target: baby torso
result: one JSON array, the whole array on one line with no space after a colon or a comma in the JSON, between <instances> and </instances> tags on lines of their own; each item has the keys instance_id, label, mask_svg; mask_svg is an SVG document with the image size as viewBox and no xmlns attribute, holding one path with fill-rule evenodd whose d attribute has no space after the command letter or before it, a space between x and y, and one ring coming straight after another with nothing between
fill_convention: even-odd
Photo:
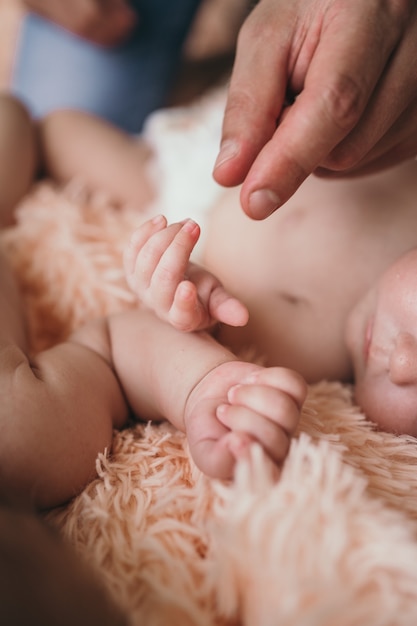
<instances>
[{"instance_id":1,"label":"baby torso","mask_svg":"<svg viewBox=\"0 0 417 626\"><path fill-rule=\"evenodd\" d=\"M353 374L344 339L346 319L352 307L387 266L409 249L417 246L417 163L413 162L368 178L329 181L310 177L288 203L265 221L255 222L245 215L239 205L239 191L235 189L225 192L210 215L203 253L204 264L220 278L228 289L246 303L250 312L250 321L244 329L220 328L219 339L238 351L251 346L272 365L284 365L298 370L310 381L329 379L349 380Z\"/></svg>"}]
</instances>

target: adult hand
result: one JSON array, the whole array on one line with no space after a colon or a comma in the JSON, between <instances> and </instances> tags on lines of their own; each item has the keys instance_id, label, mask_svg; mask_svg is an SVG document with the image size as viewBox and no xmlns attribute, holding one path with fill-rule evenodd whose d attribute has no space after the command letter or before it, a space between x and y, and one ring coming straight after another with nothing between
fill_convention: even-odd
<instances>
[{"instance_id":1,"label":"adult hand","mask_svg":"<svg viewBox=\"0 0 417 626\"><path fill-rule=\"evenodd\" d=\"M127 0L22 0L25 8L55 22L66 29L97 44L109 46L122 42L130 33L135 25L137 20L135 12L131 8Z\"/></svg>"},{"instance_id":2,"label":"adult hand","mask_svg":"<svg viewBox=\"0 0 417 626\"><path fill-rule=\"evenodd\" d=\"M365 173L386 167L417 154L417 0L261 0L245 22L240 32L223 125L222 148L215 166L214 177L221 184L229 187L242 183L241 204L246 213L257 220L265 218L288 199L310 173L347 175Z\"/></svg>"}]
</instances>

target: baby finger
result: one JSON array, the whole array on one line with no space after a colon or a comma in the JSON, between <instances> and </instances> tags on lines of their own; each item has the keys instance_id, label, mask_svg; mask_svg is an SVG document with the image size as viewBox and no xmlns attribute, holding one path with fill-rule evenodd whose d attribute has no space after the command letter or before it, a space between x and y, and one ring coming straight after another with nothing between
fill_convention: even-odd
<instances>
[{"instance_id":1,"label":"baby finger","mask_svg":"<svg viewBox=\"0 0 417 626\"><path fill-rule=\"evenodd\" d=\"M184 280L190 260L190 256L199 236L200 232L199 226L191 220L187 220L182 223L168 226L167 231L175 233L161 255L159 261L151 278L151 286L153 297L153 301L158 304L161 308L166 309L172 306L174 295L179 284Z\"/></svg>"},{"instance_id":2,"label":"baby finger","mask_svg":"<svg viewBox=\"0 0 417 626\"><path fill-rule=\"evenodd\" d=\"M264 385L271 386L284 392L291 396L301 410L307 395L308 387L304 378L297 372L291 369L282 367L270 367L268 368L259 368L242 381L244 384Z\"/></svg>"},{"instance_id":3,"label":"baby finger","mask_svg":"<svg viewBox=\"0 0 417 626\"><path fill-rule=\"evenodd\" d=\"M265 416L261 415L247 407L227 405L220 405L217 410L216 415L219 421L230 429L234 433L238 433L250 438L260 444L271 459L275 462L279 464L284 460L288 453L291 438L285 430Z\"/></svg>"},{"instance_id":4,"label":"baby finger","mask_svg":"<svg viewBox=\"0 0 417 626\"><path fill-rule=\"evenodd\" d=\"M158 287L158 283L153 283L154 275L157 270L162 258L168 248L183 225L175 223L157 231L143 244L137 255L135 266L135 277L137 289L141 294L144 301L153 307L157 300L155 293ZM173 296L173 290L171 293L171 303Z\"/></svg>"},{"instance_id":5,"label":"baby finger","mask_svg":"<svg viewBox=\"0 0 417 626\"><path fill-rule=\"evenodd\" d=\"M237 384L229 390L227 398L229 403L233 405L245 407L265 417L282 428L290 435L294 433L297 427L300 416L300 409L292 396L284 391L265 385L255 385Z\"/></svg>"},{"instance_id":6,"label":"baby finger","mask_svg":"<svg viewBox=\"0 0 417 626\"><path fill-rule=\"evenodd\" d=\"M154 218L147 221L134 231L124 251L123 259L126 278L130 287L134 290L135 286L136 264L138 255L143 246L153 234L166 227L167 224L165 216L159 215Z\"/></svg>"},{"instance_id":7,"label":"baby finger","mask_svg":"<svg viewBox=\"0 0 417 626\"><path fill-rule=\"evenodd\" d=\"M206 316L203 307L198 298L196 286L192 282L184 280L178 286L174 296L174 301L169 311L168 318L171 325L178 330L186 332L194 331L206 326L205 321Z\"/></svg>"}]
</instances>

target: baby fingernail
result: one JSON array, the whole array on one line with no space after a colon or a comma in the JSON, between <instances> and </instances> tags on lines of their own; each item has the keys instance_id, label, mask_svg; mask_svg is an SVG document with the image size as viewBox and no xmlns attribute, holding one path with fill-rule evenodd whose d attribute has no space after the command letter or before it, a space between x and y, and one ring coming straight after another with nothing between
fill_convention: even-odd
<instances>
[{"instance_id":1,"label":"baby fingernail","mask_svg":"<svg viewBox=\"0 0 417 626\"><path fill-rule=\"evenodd\" d=\"M236 394L238 391L242 386L241 384L236 384L230 388L228 392L227 397L230 402L232 402L236 395Z\"/></svg>"},{"instance_id":2,"label":"baby fingernail","mask_svg":"<svg viewBox=\"0 0 417 626\"><path fill-rule=\"evenodd\" d=\"M280 205L280 200L278 196L274 191L267 189L253 191L249 198L249 211L251 216L255 219L264 219L273 213Z\"/></svg>"},{"instance_id":3,"label":"baby fingernail","mask_svg":"<svg viewBox=\"0 0 417 626\"><path fill-rule=\"evenodd\" d=\"M218 168L222 165L227 161L233 158L238 154L239 150L239 145L235 141L231 140L226 140L222 145L219 153L215 162L214 169Z\"/></svg>"},{"instance_id":4,"label":"baby fingernail","mask_svg":"<svg viewBox=\"0 0 417 626\"><path fill-rule=\"evenodd\" d=\"M184 300L192 300L194 297L194 290L190 284L189 282L184 281L179 284L177 290L177 294L179 291L179 296Z\"/></svg>"},{"instance_id":5,"label":"baby fingernail","mask_svg":"<svg viewBox=\"0 0 417 626\"><path fill-rule=\"evenodd\" d=\"M197 223L190 219L186 219L188 220L185 220L182 226L182 229L186 232L191 233L198 227Z\"/></svg>"},{"instance_id":6,"label":"baby fingernail","mask_svg":"<svg viewBox=\"0 0 417 626\"><path fill-rule=\"evenodd\" d=\"M229 405L223 404L222 404L218 406L216 410L216 416L220 419L225 416L228 406Z\"/></svg>"}]
</instances>

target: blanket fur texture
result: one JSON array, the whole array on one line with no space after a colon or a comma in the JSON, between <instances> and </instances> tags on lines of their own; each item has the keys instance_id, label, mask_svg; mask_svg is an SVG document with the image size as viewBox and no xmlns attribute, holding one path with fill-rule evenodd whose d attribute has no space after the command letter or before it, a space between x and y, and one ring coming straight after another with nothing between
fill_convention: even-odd
<instances>
[{"instance_id":1,"label":"blanket fur texture","mask_svg":"<svg viewBox=\"0 0 417 626\"><path fill-rule=\"evenodd\" d=\"M247 626L415 626L417 619L417 448L415 439L377 432L353 403L350 387L326 381L311 387L298 431L278 481L262 451L255 446L250 460L239 463L233 484L209 480L196 469L189 455L185 437L170 426L133 423L121 432L115 432L112 451L97 458L97 478L66 506L48 515L69 543L95 568L109 591L126 612L132 625L161 626ZM25 298L32 349L36 351L58 341L89 318L136 306L123 278L121 258L123 246L141 217L131 209L116 209L104 199L91 199L75 186L63 189L46 182L34 189L19 207L17 224L2 234L2 243L17 274Z\"/></svg>"}]
</instances>

